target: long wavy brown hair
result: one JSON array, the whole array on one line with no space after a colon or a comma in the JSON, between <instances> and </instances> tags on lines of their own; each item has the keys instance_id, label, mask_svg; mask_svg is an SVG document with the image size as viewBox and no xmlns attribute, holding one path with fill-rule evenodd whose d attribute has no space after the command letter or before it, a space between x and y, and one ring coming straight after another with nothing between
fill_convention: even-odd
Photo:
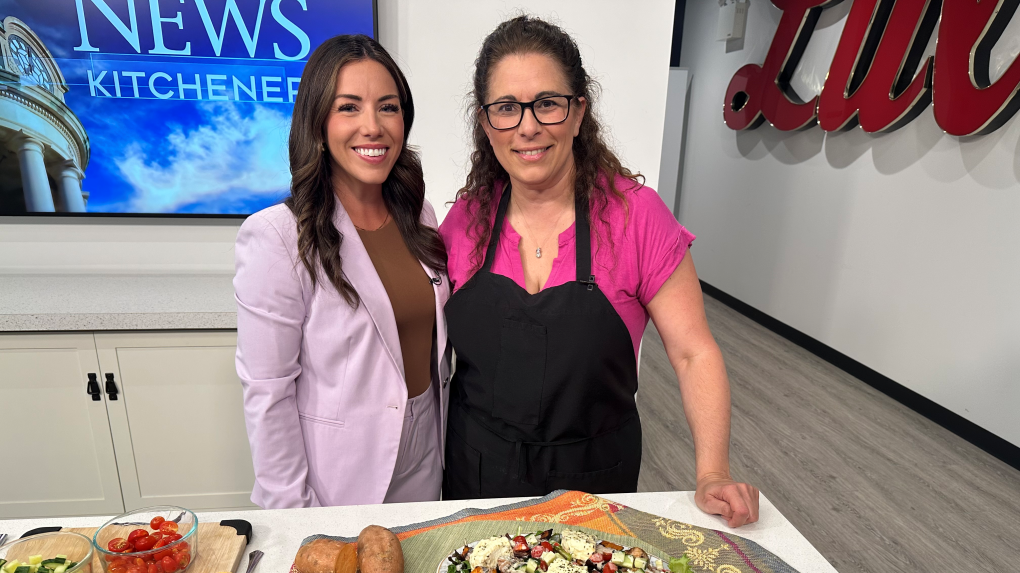
<instances>
[{"instance_id":1,"label":"long wavy brown hair","mask_svg":"<svg viewBox=\"0 0 1020 573\"><path fill-rule=\"evenodd\" d=\"M321 271L329 282L353 308L358 306L360 297L344 274L340 249L344 238L333 222L337 200L332 181L333 162L326 146L326 121L333 105L338 76L342 67L350 63L370 59L380 63L389 71L397 87L404 123L404 144L393 168L382 186L382 197L411 254L438 273L446 271L446 250L436 230L421 223L420 219L425 197L425 186L420 158L416 150L406 144L414 120L414 104L406 78L392 58L378 42L364 35L340 35L325 41L313 52L304 69L295 103L289 139L289 153L291 176L291 194L284 202L296 217L299 255L314 284L319 284Z\"/></svg>"},{"instance_id":2,"label":"long wavy brown hair","mask_svg":"<svg viewBox=\"0 0 1020 573\"><path fill-rule=\"evenodd\" d=\"M599 84L585 71L578 47L573 38L558 26L529 15L522 15L503 22L485 38L476 59L468 114L474 149L471 155L471 168L464 187L458 191L457 197L470 202L471 223L467 233L476 239L472 255L473 272L480 268L491 230L490 222L495 206L495 190L497 183L509 184L509 176L495 155L480 121L480 108L485 104L492 70L504 58L511 55L539 54L551 57L560 65L574 96L587 100L587 111L582 119L578 136L574 138L572 148L575 165L574 196L588 201L590 206L589 218L609 227L605 215L611 196L615 196L626 205L626 199L614 182L619 175L638 183L644 181L642 176L627 169L606 142L596 105L600 90Z\"/></svg>"}]
</instances>

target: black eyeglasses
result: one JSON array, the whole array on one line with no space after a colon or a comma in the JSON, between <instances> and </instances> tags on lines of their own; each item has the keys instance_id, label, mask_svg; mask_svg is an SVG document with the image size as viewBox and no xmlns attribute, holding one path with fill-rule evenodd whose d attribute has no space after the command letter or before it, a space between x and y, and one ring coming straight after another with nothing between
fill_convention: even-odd
<instances>
[{"instance_id":1,"label":"black eyeglasses","mask_svg":"<svg viewBox=\"0 0 1020 573\"><path fill-rule=\"evenodd\" d=\"M568 118L571 100L576 96L549 96L529 102L499 101L481 106L491 127L497 130L507 130L516 128L522 120L526 109L532 109L536 121L543 125L552 125L564 122Z\"/></svg>"}]
</instances>

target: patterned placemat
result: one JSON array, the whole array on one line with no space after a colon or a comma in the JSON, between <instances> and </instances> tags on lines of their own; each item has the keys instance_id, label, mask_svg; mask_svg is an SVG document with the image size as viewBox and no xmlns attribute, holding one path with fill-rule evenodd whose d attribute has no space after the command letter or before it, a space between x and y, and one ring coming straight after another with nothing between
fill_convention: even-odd
<instances>
[{"instance_id":1,"label":"patterned placemat","mask_svg":"<svg viewBox=\"0 0 1020 573\"><path fill-rule=\"evenodd\" d=\"M640 546L648 552L663 558L676 557L686 553L694 570L715 573L798 573L795 569L756 543L738 536L671 520L644 512L584 492L559 490L544 497L490 509L465 509L446 517L407 526L389 528L400 538L405 560L405 573L435 573L440 563L454 550L469 542L510 532L515 533L520 525L526 532L568 525L575 529L585 530L596 537L629 546ZM319 538L327 538L350 542L357 539L323 535L315 535L304 540L303 544Z\"/></svg>"}]
</instances>

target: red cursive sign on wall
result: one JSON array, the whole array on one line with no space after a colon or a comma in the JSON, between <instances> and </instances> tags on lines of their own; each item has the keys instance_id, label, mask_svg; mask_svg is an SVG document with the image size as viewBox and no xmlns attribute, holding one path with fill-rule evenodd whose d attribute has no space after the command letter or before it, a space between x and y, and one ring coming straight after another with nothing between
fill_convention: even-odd
<instances>
[{"instance_id":1,"label":"red cursive sign on wall","mask_svg":"<svg viewBox=\"0 0 1020 573\"><path fill-rule=\"evenodd\" d=\"M804 103L788 83L809 40L821 11L843 0L771 0L784 12L763 65L745 64L734 75L727 88L723 114L726 124L734 130L753 129L766 120L778 129L786 131L806 128L818 123L824 131L846 130L859 125L868 133L896 130L915 118L932 102L936 121L947 133L958 136L988 133L1003 125L1020 107L1020 59L1015 60L1003 76L993 83L989 77L989 53L1018 7L1020 0L855 0L847 19L820 96ZM937 26L938 38L935 56L921 62L922 54Z\"/></svg>"}]
</instances>

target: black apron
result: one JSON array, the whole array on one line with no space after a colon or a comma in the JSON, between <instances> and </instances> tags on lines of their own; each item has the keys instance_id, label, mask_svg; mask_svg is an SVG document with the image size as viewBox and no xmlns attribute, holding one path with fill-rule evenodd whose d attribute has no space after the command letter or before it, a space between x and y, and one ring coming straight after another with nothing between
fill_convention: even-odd
<instances>
[{"instance_id":1,"label":"black apron","mask_svg":"<svg viewBox=\"0 0 1020 573\"><path fill-rule=\"evenodd\" d=\"M490 272L511 195L509 185L501 198L482 268L445 304L448 334L457 355L456 371L451 384L443 492L444 499L460 499L544 495L556 489L574 489L591 493L636 492L641 456L641 426L635 402L638 381L634 349L628 328L591 276L591 240L587 202L575 201L577 280L530 294L508 277Z\"/></svg>"}]
</instances>

